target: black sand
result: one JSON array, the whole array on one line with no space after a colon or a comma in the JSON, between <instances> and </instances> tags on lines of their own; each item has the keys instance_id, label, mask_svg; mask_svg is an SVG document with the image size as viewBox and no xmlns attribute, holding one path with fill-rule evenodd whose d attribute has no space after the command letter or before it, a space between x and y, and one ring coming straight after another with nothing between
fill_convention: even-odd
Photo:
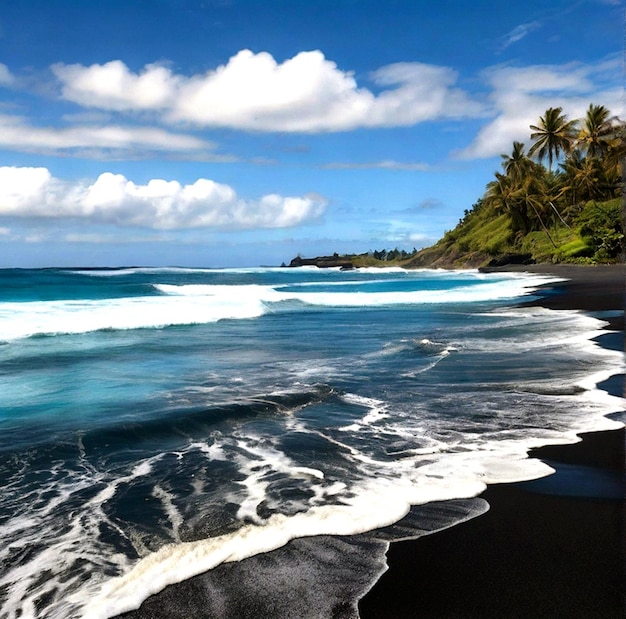
<instances>
[{"instance_id":1,"label":"black sand","mask_svg":"<svg viewBox=\"0 0 626 619\"><path fill-rule=\"evenodd\" d=\"M427 617L502 618L524 617L619 618L626 616L625 590L624 429L584 435L582 442L572 445L543 447L530 454L548 461L557 471L553 476L534 482L490 486L481 496L491 504L487 514L437 534L414 541L392 544L388 553L389 569L359 604L362 619ZM626 266L582 267L563 265L535 265L510 269L555 274L571 281L549 286L536 304L556 309L580 309L592 312L618 310L611 318L610 329L623 329L624 285ZM624 391L624 382L622 377L603 387L619 395Z\"/></svg>"}]
</instances>

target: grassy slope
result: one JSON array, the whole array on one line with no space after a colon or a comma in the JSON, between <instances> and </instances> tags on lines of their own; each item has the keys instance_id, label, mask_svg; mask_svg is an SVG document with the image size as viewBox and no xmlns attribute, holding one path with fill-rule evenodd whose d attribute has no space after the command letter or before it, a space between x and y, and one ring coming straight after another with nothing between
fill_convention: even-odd
<instances>
[{"instance_id":1,"label":"grassy slope","mask_svg":"<svg viewBox=\"0 0 626 619\"><path fill-rule=\"evenodd\" d=\"M433 246L420 251L403 265L409 267L475 267L484 266L495 260L505 260L515 255L519 261L524 256L527 261L546 263L594 263L594 249L589 238L581 236L578 226L568 227L560 222L556 225L552 220L549 225L549 235L543 230L531 232L524 236L515 236L512 232L509 218L486 207L480 207L469 212L456 228L446 233L442 239ZM621 202L618 199L599 204L600 207L615 208Z\"/></svg>"}]
</instances>

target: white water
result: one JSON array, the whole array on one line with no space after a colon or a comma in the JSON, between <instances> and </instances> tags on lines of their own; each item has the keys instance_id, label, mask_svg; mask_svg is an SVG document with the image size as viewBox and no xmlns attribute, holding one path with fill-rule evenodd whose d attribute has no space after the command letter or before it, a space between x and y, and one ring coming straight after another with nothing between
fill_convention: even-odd
<instances>
[{"instance_id":1,"label":"white water","mask_svg":"<svg viewBox=\"0 0 626 619\"><path fill-rule=\"evenodd\" d=\"M18 303L7 302L0 305L0 341L9 341L37 335L76 334L108 329L123 330L166 327L176 325L206 324L226 319L250 319L259 317L268 311L267 307L286 302L298 302L308 305L326 307L369 307L407 304L468 303L513 298L529 294L541 284L553 280L541 277L492 282L448 290L425 290L409 292L286 292L279 286L243 285L175 285L159 284L154 286L164 295L100 300L35 301Z\"/></svg>"}]
</instances>

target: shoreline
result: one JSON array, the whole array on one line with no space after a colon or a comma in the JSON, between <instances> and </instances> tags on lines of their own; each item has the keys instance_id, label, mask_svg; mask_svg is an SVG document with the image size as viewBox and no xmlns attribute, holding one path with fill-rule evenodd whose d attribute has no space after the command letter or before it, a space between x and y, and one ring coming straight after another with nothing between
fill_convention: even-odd
<instances>
[{"instance_id":1,"label":"shoreline","mask_svg":"<svg viewBox=\"0 0 626 619\"><path fill-rule=\"evenodd\" d=\"M542 616L551 617L623 617L626 601L624 484L626 431L621 429L580 434L581 442L567 445L549 445L529 451L529 455L546 461L557 471L553 475L533 481L489 486L480 496L490 504L490 510L485 514L441 532L412 541L392 543L387 554L388 570L358 603L361 619L429 617L489 618ZM569 280L545 286L537 292L537 298L520 304L524 306L541 306L553 309L572 309L595 313L607 312L608 331L620 331L608 346L624 350L624 287L626 264L595 267L568 265L520 265L483 269L487 272L508 271L555 275ZM625 396L624 374L600 386L614 395Z\"/></svg>"},{"instance_id":2,"label":"shoreline","mask_svg":"<svg viewBox=\"0 0 626 619\"><path fill-rule=\"evenodd\" d=\"M388 570L359 603L361 619L385 619L393 617L472 618L553 617L622 618L625 606L624 594L623 501L613 498L563 496L557 493L560 483L542 493L535 487L538 481L489 486L480 496L490 504L490 511L469 521L414 541L393 543L387 554ZM612 453L615 459L623 459L624 430L614 430L583 435L583 442L558 447L569 461L580 458L593 464L583 467L576 463L575 470L601 472L621 487L621 473L598 467L597 455ZM535 452L535 456L545 458L558 446L550 446ZM557 476L563 464L551 457L550 463L557 466Z\"/></svg>"},{"instance_id":3,"label":"shoreline","mask_svg":"<svg viewBox=\"0 0 626 619\"><path fill-rule=\"evenodd\" d=\"M552 309L562 309L579 310L593 313L608 311L620 311L621 315L608 320L610 329L624 331L624 311L626 307L626 264L620 264L587 266L583 265L558 264L508 265L504 267L487 267L479 270L486 273L505 272L524 272L565 278L567 281L544 285L534 294L538 297L531 301L521 301L520 306L540 306Z\"/></svg>"}]
</instances>

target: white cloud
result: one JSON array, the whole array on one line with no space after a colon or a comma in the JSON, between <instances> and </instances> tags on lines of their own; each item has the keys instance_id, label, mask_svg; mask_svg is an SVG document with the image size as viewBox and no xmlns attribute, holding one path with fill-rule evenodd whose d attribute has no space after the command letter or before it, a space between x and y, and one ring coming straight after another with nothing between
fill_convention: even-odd
<instances>
[{"instance_id":1,"label":"white cloud","mask_svg":"<svg viewBox=\"0 0 626 619\"><path fill-rule=\"evenodd\" d=\"M617 69L617 60L609 60L595 65L574 64L533 66L522 68L500 66L489 69L482 74L492 89L491 99L493 116L491 121L481 128L473 142L455 155L462 159L486 158L510 152L514 140L530 145L530 124L536 124L539 118L550 107L561 107L570 120L583 117L590 103L606 105L614 114L621 114L623 102L622 89L604 86L608 74L612 82Z\"/></svg>"},{"instance_id":2,"label":"white cloud","mask_svg":"<svg viewBox=\"0 0 626 619\"><path fill-rule=\"evenodd\" d=\"M175 133L159 128L116 125L80 125L64 128L34 126L22 117L0 114L0 148L9 148L22 151L33 152L67 151L72 150L91 151L92 156L106 157L112 153L148 153L152 152L169 153L205 153L215 148L214 144L190 135Z\"/></svg>"},{"instance_id":3,"label":"white cloud","mask_svg":"<svg viewBox=\"0 0 626 619\"><path fill-rule=\"evenodd\" d=\"M562 65L537 65L525 67L512 67L503 65L490 68L483 72L483 79L497 92L515 91L531 93L536 92L580 93L587 92L593 88L592 70L590 66L577 63L570 63Z\"/></svg>"},{"instance_id":4,"label":"white cloud","mask_svg":"<svg viewBox=\"0 0 626 619\"><path fill-rule=\"evenodd\" d=\"M202 126L224 127L257 131L312 132L344 131L362 127L404 126L442 118L465 118L482 114L482 107L456 86L457 74L449 68L414 62L389 65L374 72L371 77L376 86L386 88L377 94L359 85L351 72L341 70L320 51L301 52L279 64L269 53L242 50L216 69L189 77L173 74L169 68L155 64L146 65L140 73L133 73L119 60L100 65L54 65L53 71L62 84L62 96L83 106L118 111L159 111L168 122L187 122Z\"/></svg>"},{"instance_id":5,"label":"white cloud","mask_svg":"<svg viewBox=\"0 0 626 619\"><path fill-rule=\"evenodd\" d=\"M157 109L164 107L174 94L178 79L166 67L156 64L148 64L140 74L134 74L118 59L102 65L92 65L88 68L78 64L68 65L56 64L51 67L54 74L63 84L62 95L67 99L88 107L94 106L112 110Z\"/></svg>"},{"instance_id":6,"label":"white cloud","mask_svg":"<svg viewBox=\"0 0 626 619\"><path fill-rule=\"evenodd\" d=\"M103 173L92 183L64 181L53 177L47 168L0 167L0 216L27 218L80 218L94 222L164 230L211 227L228 229L281 228L295 226L319 217L325 212L326 200L320 196L312 194L299 197L285 197L275 194L266 195L254 201L240 199L232 187L207 179L199 179L192 184L182 185L177 181L154 179L143 185L138 185L119 174Z\"/></svg>"},{"instance_id":7,"label":"white cloud","mask_svg":"<svg viewBox=\"0 0 626 619\"><path fill-rule=\"evenodd\" d=\"M380 86L396 86L396 88L384 91L379 94L367 112L368 118L364 125L369 126L394 126L411 125L426 121L447 118L464 118L481 116L483 112L482 105L470 99L464 91L454 87L458 78L457 73L450 68L415 62L406 62L389 65L378 70L372 74L374 81Z\"/></svg>"},{"instance_id":8,"label":"white cloud","mask_svg":"<svg viewBox=\"0 0 626 619\"><path fill-rule=\"evenodd\" d=\"M432 168L428 164L417 162L400 162L393 160L384 160L375 162L335 162L322 165L322 169L382 169L408 171L426 171Z\"/></svg>"},{"instance_id":9,"label":"white cloud","mask_svg":"<svg viewBox=\"0 0 626 619\"><path fill-rule=\"evenodd\" d=\"M424 233L416 232L408 235L408 240L413 243L427 244L433 241L433 237Z\"/></svg>"},{"instance_id":10,"label":"white cloud","mask_svg":"<svg viewBox=\"0 0 626 619\"><path fill-rule=\"evenodd\" d=\"M536 21L522 24L517 26L504 37L501 48L504 49L526 37L527 35L541 27L540 23Z\"/></svg>"}]
</instances>

